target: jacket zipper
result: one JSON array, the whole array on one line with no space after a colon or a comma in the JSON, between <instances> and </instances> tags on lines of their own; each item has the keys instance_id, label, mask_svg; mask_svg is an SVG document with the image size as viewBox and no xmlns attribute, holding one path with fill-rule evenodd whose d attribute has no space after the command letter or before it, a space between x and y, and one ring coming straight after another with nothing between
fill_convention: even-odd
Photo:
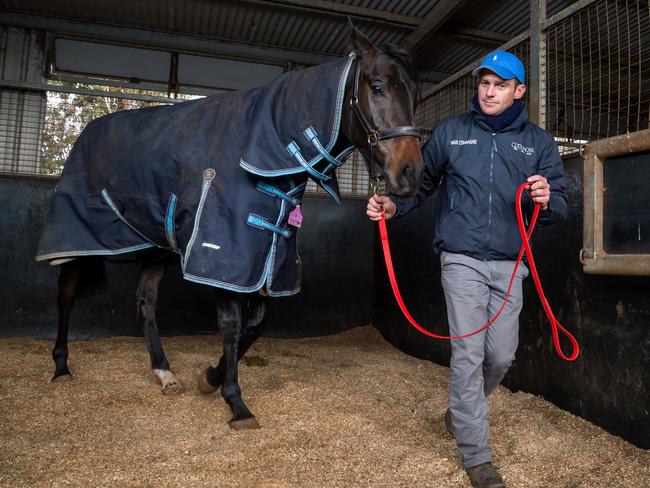
<instances>
[{"instance_id":1,"label":"jacket zipper","mask_svg":"<svg viewBox=\"0 0 650 488\"><path fill-rule=\"evenodd\" d=\"M486 240L487 247L486 251L488 251L490 247L490 239L492 219L492 208L493 190L494 168L494 154L498 151L495 138L496 133L492 132L492 143L491 147L490 160L490 174L489 179L490 187L488 201L488 226Z\"/></svg>"}]
</instances>

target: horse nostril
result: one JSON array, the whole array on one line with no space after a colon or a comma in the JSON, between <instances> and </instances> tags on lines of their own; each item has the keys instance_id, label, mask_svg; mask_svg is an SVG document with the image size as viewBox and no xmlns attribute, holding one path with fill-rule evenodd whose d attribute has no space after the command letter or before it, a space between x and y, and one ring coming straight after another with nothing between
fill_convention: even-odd
<instances>
[{"instance_id":1,"label":"horse nostril","mask_svg":"<svg viewBox=\"0 0 650 488\"><path fill-rule=\"evenodd\" d=\"M404 185L411 186L414 182L415 178L415 171L411 164L406 164L408 165L403 166L399 174L399 181Z\"/></svg>"}]
</instances>

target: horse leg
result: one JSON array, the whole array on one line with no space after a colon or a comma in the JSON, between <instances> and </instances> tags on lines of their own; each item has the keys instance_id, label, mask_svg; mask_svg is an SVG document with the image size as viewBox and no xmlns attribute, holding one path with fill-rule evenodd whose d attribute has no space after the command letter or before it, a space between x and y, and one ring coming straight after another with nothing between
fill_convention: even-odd
<instances>
[{"instance_id":1,"label":"horse leg","mask_svg":"<svg viewBox=\"0 0 650 488\"><path fill-rule=\"evenodd\" d=\"M61 266L58 282L59 290L57 304L59 313L57 337L52 354L53 359L55 363L55 371L51 381L54 382L62 382L70 380L72 377L67 365L68 353L68 335L70 315L75 299L83 259L78 259L64 263Z\"/></svg>"},{"instance_id":2,"label":"horse leg","mask_svg":"<svg viewBox=\"0 0 650 488\"><path fill-rule=\"evenodd\" d=\"M169 368L169 363L165 355L161 342L155 315L156 311L159 288L164 272L165 264L161 261L145 261L142 266L141 276L136 295L137 317L137 322L142 326L153 372L161 386L161 393L166 394L179 394L183 392L184 388Z\"/></svg>"},{"instance_id":3,"label":"horse leg","mask_svg":"<svg viewBox=\"0 0 650 488\"><path fill-rule=\"evenodd\" d=\"M243 325L242 336L239 343L238 352L238 360L240 360L256 340L260 337L264 330L264 324L263 320L265 313L265 298L259 295L255 294L250 296L246 308L241 312L245 314ZM226 369L226 363L225 356L221 356L217 367L209 367L203 371L199 380L199 389L205 394L215 393L223 383Z\"/></svg>"},{"instance_id":4,"label":"horse leg","mask_svg":"<svg viewBox=\"0 0 650 488\"><path fill-rule=\"evenodd\" d=\"M250 328L244 323L242 302L246 299L242 296L233 295L223 300L218 300L218 310L219 326L223 336L223 344L224 352L217 368L210 367L203 371L199 383L199 389L204 393L213 393L221 383L221 394L231 409L233 415L229 423L230 427L235 430L259 428L259 424L241 398L241 391L238 381L238 362L244 353L261 333L260 322L263 315L263 305L255 305L256 311L246 323L255 323L255 327ZM250 329L250 333L243 333L242 328Z\"/></svg>"}]
</instances>

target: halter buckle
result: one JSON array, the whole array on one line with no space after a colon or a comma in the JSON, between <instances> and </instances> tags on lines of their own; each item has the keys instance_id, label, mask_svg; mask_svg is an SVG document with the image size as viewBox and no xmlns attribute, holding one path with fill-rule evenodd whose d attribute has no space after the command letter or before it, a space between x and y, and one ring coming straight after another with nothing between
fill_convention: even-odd
<instances>
[{"instance_id":1,"label":"halter buckle","mask_svg":"<svg viewBox=\"0 0 650 488\"><path fill-rule=\"evenodd\" d=\"M374 146L378 143L379 139L379 134L377 130L373 130L369 132L368 133L367 138L369 146Z\"/></svg>"},{"instance_id":2,"label":"halter buckle","mask_svg":"<svg viewBox=\"0 0 650 488\"><path fill-rule=\"evenodd\" d=\"M380 176L372 176L373 181L374 180L371 184L372 192L373 190L373 195L377 196L381 195L380 190L381 181L384 179Z\"/></svg>"}]
</instances>

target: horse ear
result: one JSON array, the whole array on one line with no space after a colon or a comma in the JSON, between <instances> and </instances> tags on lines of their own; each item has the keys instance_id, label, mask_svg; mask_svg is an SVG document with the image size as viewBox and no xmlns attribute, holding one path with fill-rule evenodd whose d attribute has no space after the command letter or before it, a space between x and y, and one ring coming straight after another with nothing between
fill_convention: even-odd
<instances>
[{"instance_id":1,"label":"horse ear","mask_svg":"<svg viewBox=\"0 0 650 488\"><path fill-rule=\"evenodd\" d=\"M349 16L348 19L347 27L348 33L348 52L356 52L362 54L376 49L372 42L363 34L358 30L354 26Z\"/></svg>"}]
</instances>

